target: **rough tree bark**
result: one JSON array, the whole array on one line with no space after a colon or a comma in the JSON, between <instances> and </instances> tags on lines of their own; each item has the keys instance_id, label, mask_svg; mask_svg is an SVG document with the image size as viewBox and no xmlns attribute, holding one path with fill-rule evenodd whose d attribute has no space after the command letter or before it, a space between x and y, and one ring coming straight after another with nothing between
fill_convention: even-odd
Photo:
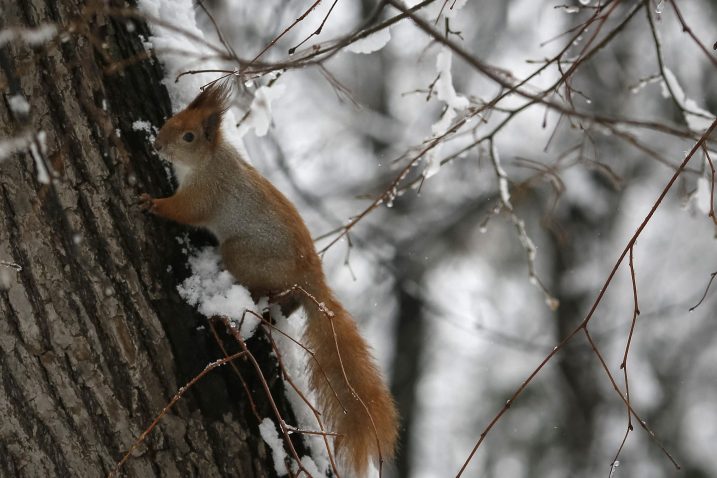
<instances>
[{"instance_id":1,"label":"rough tree bark","mask_svg":"<svg viewBox=\"0 0 717 478\"><path fill-rule=\"evenodd\" d=\"M0 476L106 476L131 444L182 385L219 356L204 320L179 298L175 286L183 278L185 258L176 237L188 231L141 214L135 204L139 191L166 195L172 188L163 166L151 156L145 134L133 131L132 122L142 119L158 126L170 113L169 99L160 81L163 75L157 61L136 62L115 75L105 73L109 62L144 53L139 35L149 36L146 24L100 15L83 16L83 1L0 0L0 26L75 25L74 31L36 48L15 41L0 46L0 140L44 131L47 148L44 158L59 174L51 186L38 182L37 164L30 151L21 151L0 163L0 262L17 264L21 270L0 266ZM203 379L176 405L122 469L125 476L272 476L274 469L239 381L227 366ZM253 348L278 398L283 387L269 358L266 344L258 339ZM269 416L267 402L251 369L244 375L255 396L259 416ZM27 117L10 110L10 97L22 93L32 106Z\"/></svg>"}]
</instances>

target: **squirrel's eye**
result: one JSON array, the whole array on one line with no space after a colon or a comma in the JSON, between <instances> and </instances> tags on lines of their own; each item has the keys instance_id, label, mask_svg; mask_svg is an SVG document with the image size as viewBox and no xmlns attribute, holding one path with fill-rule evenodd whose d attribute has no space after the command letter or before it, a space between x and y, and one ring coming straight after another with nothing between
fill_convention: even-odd
<instances>
[{"instance_id":1,"label":"squirrel's eye","mask_svg":"<svg viewBox=\"0 0 717 478\"><path fill-rule=\"evenodd\" d=\"M183 140L189 143L190 141L191 143L194 139L194 134L191 132L186 132L183 136Z\"/></svg>"}]
</instances>

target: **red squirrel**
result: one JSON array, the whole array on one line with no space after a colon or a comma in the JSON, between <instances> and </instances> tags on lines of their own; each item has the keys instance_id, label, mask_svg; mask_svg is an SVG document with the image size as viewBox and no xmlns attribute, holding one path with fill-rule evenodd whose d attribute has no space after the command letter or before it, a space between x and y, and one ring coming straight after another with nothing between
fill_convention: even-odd
<instances>
[{"instance_id":1,"label":"red squirrel","mask_svg":"<svg viewBox=\"0 0 717 478\"><path fill-rule=\"evenodd\" d=\"M173 164L180 185L173 196L153 199L145 193L140 196L141 206L156 215L184 224L207 228L218 240L223 263L238 282L248 288L254 298L271 296L291 290L295 305L302 305L308 317L303 342L315 355L320 368L313 359L309 361L310 383L317 395L319 407L328 427L338 435L334 443L337 454L355 476L365 476L369 460L390 459L394 453L397 436L397 414L394 402L355 323L327 286L321 263L309 231L294 205L253 167L243 160L240 154L223 136L221 126L223 116L230 106L231 88L221 83L204 89L185 109L168 119L157 135L154 147Z\"/></svg>"}]
</instances>

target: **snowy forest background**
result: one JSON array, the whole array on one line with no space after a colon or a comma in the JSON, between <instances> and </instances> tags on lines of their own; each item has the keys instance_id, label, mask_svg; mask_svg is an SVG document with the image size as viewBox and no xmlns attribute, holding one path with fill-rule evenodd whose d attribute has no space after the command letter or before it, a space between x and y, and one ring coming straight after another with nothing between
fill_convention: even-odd
<instances>
[{"instance_id":1,"label":"snowy forest background","mask_svg":"<svg viewBox=\"0 0 717 478\"><path fill-rule=\"evenodd\" d=\"M138 3L155 36L144 39L166 68L166 83L176 111L220 72L175 76L186 70L236 70L239 95L233 112L250 161L296 203L324 254L329 281L367 335L396 398L402 418L402 441L396 462L386 469L385 476L425 477L454 476L466 464L464 476L523 477L615 476L634 477L717 476L717 367L717 327L712 279L717 273L716 220L713 213L715 141L709 136L717 107L717 55L714 50L717 3L709 1L547 0L440 0L406 3L433 35L408 18L386 23L376 34L348 45L331 42L398 16L398 1L356 0L167 1L142 0ZM629 404L644 421L647 430L625 411L625 378L629 384ZM676 172L678 177L652 217L649 213ZM137 117L136 129L150 137L155 126ZM444 36L473 59L469 61L435 35ZM186 33L196 32L218 47L214 50ZM613 281L603 287L624 250ZM485 430L485 439L470 460L471 452ZM636 232L647 216L650 220L634 242ZM291 56L287 52L308 38Z\"/></svg>"}]
</instances>

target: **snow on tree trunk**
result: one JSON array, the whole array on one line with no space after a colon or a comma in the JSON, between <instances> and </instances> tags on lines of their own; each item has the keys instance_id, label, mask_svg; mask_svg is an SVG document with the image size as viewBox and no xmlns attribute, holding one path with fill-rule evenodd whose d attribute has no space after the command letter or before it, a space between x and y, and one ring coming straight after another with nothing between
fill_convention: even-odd
<instances>
[{"instance_id":1,"label":"snow on tree trunk","mask_svg":"<svg viewBox=\"0 0 717 478\"><path fill-rule=\"evenodd\" d=\"M0 29L58 24L58 36L32 45L18 35L0 45L0 145L21 138L0 162L0 476L106 476L136 438L184 383L219 356L205 320L180 299L175 286L183 277L186 259L176 238L186 230L140 213L135 202L140 191L167 195L172 189L163 165L151 155L146 133L134 131L131 124L142 119L158 127L170 113L168 96L160 81L163 76L157 61L138 61L112 75L106 72L110 62L145 54L140 36L148 37L147 26L138 21L112 18L104 14L83 15L84 3L71 1L1 1ZM127 476L272 476L274 468L243 390L229 366L201 380L164 419L121 470ZM266 346L254 344L280 407L286 407ZM249 388L254 390L259 415L267 416L268 405L251 370L245 369ZM50 185L42 174L57 175ZM62 33L73 23L74 33Z\"/></svg>"}]
</instances>

